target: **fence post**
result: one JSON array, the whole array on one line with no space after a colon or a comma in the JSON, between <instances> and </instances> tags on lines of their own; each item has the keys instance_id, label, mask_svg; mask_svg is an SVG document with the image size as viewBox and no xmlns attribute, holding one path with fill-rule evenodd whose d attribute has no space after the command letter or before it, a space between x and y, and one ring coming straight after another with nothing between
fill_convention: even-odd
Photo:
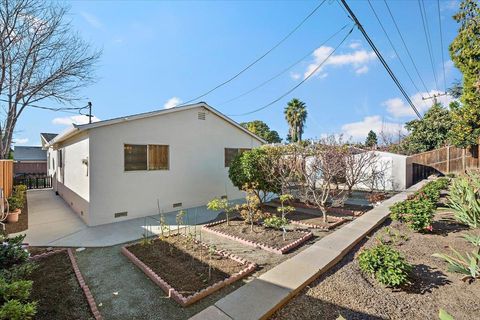
<instances>
[{"instance_id":1,"label":"fence post","mask_svg":"<svg viewBox=\"0 0 480 320\"><path fill-rule=\"evenodd\" d=\"M462 148L462 169L463 173L465 171L466 163L466 158L465 160L466 154L466 148Z\"/></svg>"},{"instance_id":2,"label":"fence post","mask_svg":"<svg viewBox=\"0 0 480 320\"><path fill-rule=\"evenodd\" d=\"M450 173L450 146L447 146L447 156L446 171L448 173Z\"/></svg>"}]
</instances>

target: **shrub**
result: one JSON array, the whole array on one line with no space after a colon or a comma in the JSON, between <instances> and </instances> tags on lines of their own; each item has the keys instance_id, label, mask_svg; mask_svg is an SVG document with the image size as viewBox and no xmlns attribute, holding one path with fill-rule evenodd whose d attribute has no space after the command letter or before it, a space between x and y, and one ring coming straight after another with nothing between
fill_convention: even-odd
<instances>
[{"instance_id":1,"label":"shrub","mask_svg":"<svg viewBox=\"0 0 480 320\"><path fill-rule=\"evenodd\" d=\"M411 230L418 231L431 230L431 225L433 220L434 212L435 208L431 201L421 197L417 197L415 198L396 203L390 207L391 215L392 219L406 223Z\"/></svg>"},{"instance_id":2,"label":"shrub","mask_svg":"<svg viewBox=\"0 0 480 320\"><path fill-rule=\"evenodd\" d=\"M455 219L459 222L468 226L471 228L476 228L480 227L480 174L471 172L466 175L455 178L450 186L448 199L449 203L449 207L453 210Z\"/></svg>"},{"instance_id":3,"label":"shrub","mask_svg":"<svg viewBox=\"0 0 480 320\"><path fill-rule=\"evenodd\" d=\"M0 277L0 301L7 302L5 301L14 300L25 301L29 298L33 282L28 280L19 280L9 283L4 279Z\"/></svg>"},{"instance_id":4,"label":"shrub","mask_svg":"<svg viewBox=\"0 0 480 320\"><path fill-rule=\"evenodd\" d=\"M374 277L380 283L388 287L397 287L407 283L409 274L412 268L411 265L406 262L404 257L400 253L389 246L384 244L380 244L372 248L363 250L358 257L360 269L364 272Z\"/></svg>"},{"instance_id":5,"label":"shrub","mask_svg":"<svg viewBox=\"0 0 480 320\"><path fill-rule=\"evenodd\" d=\"M29 258L29 254L27 250L22 247L22 243L26 235L20 235L13 238L4 239L0 248L0 270L4 269L8 269L14 266L22 264L26 262Z\"/></svg>"},{"instance_id":6,"label":"shrub","mask_svg":"<svg viewBox=\"0 0 480 320\"><path fill-rule=\"evenodd\" d=\"M22 303L17 300L10 300L0 307L0 320L28 320L33 319L36 313L36 303L33 302L29 303Z\"/></svg>"},{"instance_id":7,"label":"shrub","mask_svg":"<svg viewBox=\"0 0 480 320\"><path fill-rule=\"evenodd\" d=\"M14 195L13 195L7 199L9 207L9 211L12 212L16 210L17 209L21 209L23 206L23 202L21 199Z\"/></svg>"},{"instance_id":8,"label":"shrub","mask_svg":"<svg viewBox=\"0 0 480 320\"><path fill-rule=\"evenodd\" d=\"M272 217L269 217L264 220L264 226L277 229L282 229L284 226L288 224L288 219L275 216L270 216Z\"/></svg>"}]
</instances>

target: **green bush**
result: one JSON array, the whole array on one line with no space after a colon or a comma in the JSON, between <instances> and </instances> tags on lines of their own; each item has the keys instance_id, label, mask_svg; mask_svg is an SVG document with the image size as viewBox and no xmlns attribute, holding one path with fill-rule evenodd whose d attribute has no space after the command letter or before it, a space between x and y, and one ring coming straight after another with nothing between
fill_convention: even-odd
<instances>
[{"instance_id":1,"label":"green bush","mask_svg":"<svg viewBox=\"0 0 480 320\"><path fill-rule=\"evenodd\" d=\"M0 301L7 302L5 301L14 300L25 301L29 298L32 287L33 282L28 280L19 280L9 283L4 279L0 277Z\"/></svg>"},{"instance_id":2,"label":"green bush","mask_svg":"<svg viewBox=\"0 0 480 320\"><path fill-rule=\"evenodd\" d=\"M264 226L272 228L279 229L283 228L284 226L288 224L288 219L275 216L273 216L266 218L264 221Z\"/></svg>"},{"instance_id":3,"label":"green bush","mask_svg":"<svg viewBox=\"0 0 480 320\"><path fill-rule=\"evenodd\" d=\"M28 320L33 319L36 313L36 303L33 302L29 303L22 303L17 300L10 300L4 304L0 308L0 320Z\"/></svg>"},{"instance_id":4,"label":"green bush","mask_svg":"<svg viewBox=\"0 0 480 320\"><path fill-rule=\"evenodd\" d=\"M468 226L471 228L476 228L480 227L480 173L471 172L464 176L460 176L454 179L449 189L449 195L448 199L449 203L449 207L453 210L455 219L459 222Z\"/></svg>"},{"instance_id":5,"label":"green bush","mask_svg":"<svg viewBox=\"0 0 480 320\"><path fill-rule=\"evenodd\" d=\"M415 197L415 198L396 203L390 207L391 215L392 220L395 220L406 223L409 228L415 231L431 230L431 225L433 220L434 212L435 208L432 202L422 197Z\"/></svg>"},{"instance_id":6,"label":"green bush","mask_svg":"<svg viewBox=\"0 0 480 320\"><path fill-rule=\"evenodd\" d=\"M20 209L23 207L23 203L22 199L14 195L12 195L7 199L9 207L9 211L12 212L16 210L16 209Z\"/></svg>"},{"instance_id":7,"label":"green bush","mask_svg":"<svg viewBox=\"0 0 480 320\"><path fill-rule=\"evenodd\" d=\"M25 263L29 259L29 254L27 250L23 248L22 243L26 235L20 235L15 237L11 238L4 239L0 248L0 270L7 269Z\"/></svg>"},{"instance_id":8,"label":"green bush","mask_svg":"<svg viewBox=\"0 0 480 320\"><path fill-rule=\"evenodd\" d=\"M406 262L404 257L400 253L389 246L384 244L380 244L372 248L363 250L358 257L360 269L364 272L374 277L380 283L388 287L397 287L407 283L409 274L412 268L411 265Z\"/></svg>"},{"instance_id":9,"label":"green bush","mask_svg":"<svg viewBox=\"0 0 480 320\"><path fill-rule=\"evenodd\" d=\"M430 201L436 206L437 203L440 197L440 194L441 190L444 190L448 188L450 181L446 178L439 178L437 179L429 182L424 186L416 194L417 197L421 197L426 199Z\"/></svg>"}]
</instances>

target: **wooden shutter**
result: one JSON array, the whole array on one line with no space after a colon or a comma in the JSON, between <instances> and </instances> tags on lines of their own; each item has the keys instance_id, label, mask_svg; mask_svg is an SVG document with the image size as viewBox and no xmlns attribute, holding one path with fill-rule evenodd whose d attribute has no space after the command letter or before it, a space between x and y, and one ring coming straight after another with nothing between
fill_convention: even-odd
<instances>
[{"instance_id":1,"label":"wooden shutter","mask_svg":"<svg viewBox=\"0 0 480 320\"><path fill-rule=\"evenodd\" d=\"M148 160L149 158L148 170L169 170L169 145L148 145Z\"/></svg>"}]
</instances>

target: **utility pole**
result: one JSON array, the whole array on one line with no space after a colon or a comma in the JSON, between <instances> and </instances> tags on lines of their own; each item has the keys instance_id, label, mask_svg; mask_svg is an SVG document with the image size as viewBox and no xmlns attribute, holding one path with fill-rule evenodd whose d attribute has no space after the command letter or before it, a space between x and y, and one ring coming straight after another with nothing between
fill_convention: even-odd
<instances>
[{"instance_id":1,"label":"utility pole","mask_svg":"<svg viewBox=\"0 0 480 320\"><path fill-rule=\"evenodd\" d=\"M422 97L422 100L426 100L433 99L434 104L437 104L437 98L439 97L448 95L448 93L444 92L446 93L441 93L431 95L433 96L427 97Z\"/></svg>"},{"instance_id":2,"label":"utility pole","mask_svg":"<svg viewBox=\"0 0 480 320\"><path fill-rule=\"evenodd\" d=\"M92 122L92 104L90 101L87 104L88 109L89 107L89 115L88 113L89 120L89 124L93 123Z\"/></svg>"}]
</instances>

